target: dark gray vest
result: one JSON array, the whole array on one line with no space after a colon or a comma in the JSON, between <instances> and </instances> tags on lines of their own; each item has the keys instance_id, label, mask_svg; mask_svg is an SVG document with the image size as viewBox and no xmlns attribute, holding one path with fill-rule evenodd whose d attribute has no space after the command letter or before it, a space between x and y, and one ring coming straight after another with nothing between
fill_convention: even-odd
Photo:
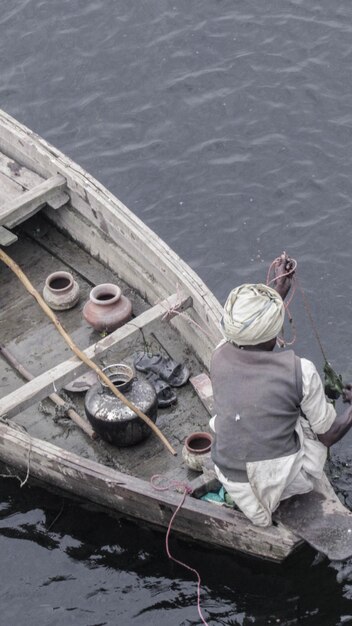
<instances>
[{"instance_id":1,"label":"dark gray vest","mask_svg":"<svg viewBox=\"0 0 352 626\"><path fill-rule=\"evenodd\" d=\"M237 482L247 482L246 462L261 461L289 455L299 450L300 444L294 427L300 414L300 405L302 398L302 381L301 362L292 350L274 353L267 351L253 351L243 350L230 343L225 343L217 348L214 352L211 365L211 376L214 398L214 410L217 416L215 423L216 435L212 450L212 459L226 477Z\"/></svg>"}]
</instances>

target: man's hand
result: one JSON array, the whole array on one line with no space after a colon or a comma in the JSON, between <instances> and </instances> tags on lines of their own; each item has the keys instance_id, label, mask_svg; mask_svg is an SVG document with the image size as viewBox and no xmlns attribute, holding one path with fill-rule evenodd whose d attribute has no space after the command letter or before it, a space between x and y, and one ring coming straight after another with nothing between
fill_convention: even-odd
<instances>
[{"instance_id":1,"label":"man's hand","mask_svg":"<svg viewBox=\"0 0 352 626\"><path fill-rule=\"evenodd\" d=\"M275 278L274 283L274 287L278 292L282 298L284 300L289 291L291 287L293 277L295 272L296 266L296 262L287 255L284 251L277 259L275 263L274 270Z\"/></svg>"},{"instance_id":2,"label":"man's hand","mask_svg":"<svg viewBox=\"0 0 352 626\"><path fill-rule=\"evenodd\" d=\"M346 384L343 389L342 394L342 399L344 403L348 403L352 404L352 384Z\"/></svg>"},{"instance_id":3,"label":"man's hand","mask_svg":"<svg viewBox=\"0 0 352 626\"><path fill-rule=\"evenodd\" d=\"M352 410L351 406L352 402L352 384L346 384L343 389L342 396L343 401L350 404L341 415L337 415L331 427L326 433L317 435L318 439L327 447L329 447L340 440L352 427Z\"/></svg>"}]
</instances>

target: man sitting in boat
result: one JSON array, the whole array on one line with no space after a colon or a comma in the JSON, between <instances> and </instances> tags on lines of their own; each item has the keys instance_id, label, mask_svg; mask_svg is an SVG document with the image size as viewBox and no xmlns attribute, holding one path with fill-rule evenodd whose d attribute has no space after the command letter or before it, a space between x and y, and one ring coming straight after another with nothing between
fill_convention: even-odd
<instances>
[{"instance_id":1,"label":"man sitting in boat","mask_svg":"<svg viewBox=\"0 0 352 626\"><path fill-rule=\"evenodd\" d=\"M287 256L283 254L277 262L275 289L262 284L244 284L231 291L225 304L222 324L224 339L214 351L211 366L211 375L216 416L211 419L210 424L215 433L212 456L218 478L237 506L257 526L270 526L272 513L282 500L294 495L306 493L313 489L313 479L322 477L328 447L340 439L352 427L352 409L350 405L343 414L337 417L334 406L326 399L322 382L313 363L306 359L297 357L292 349L273 353L277 337L282 329L285 313L284 300L290 288L293 272L283 278L278 277L293 266ZM352 390L344 389L344 401L352 403Z\"/></svg>"}]
</instances>

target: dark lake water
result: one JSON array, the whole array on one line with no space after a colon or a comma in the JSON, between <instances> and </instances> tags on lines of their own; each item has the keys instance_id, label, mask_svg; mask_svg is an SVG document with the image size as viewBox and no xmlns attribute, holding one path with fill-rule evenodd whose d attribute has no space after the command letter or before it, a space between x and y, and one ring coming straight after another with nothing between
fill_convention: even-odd
<instances>
[{"instance_id":1,"label":"dark lake water","mask_svg":"<svg viewBox=\"0 0 352 626\"><path fill-rule=\"evenodd\" d=\"M349 282L351 263L352 135L352 5L350 0L173 0L45 0L2 0L0 18L0 106L73 158L110 189L164 239L198 272L222 302L236 283L264 281L269 263L284 249L297 259L299 280L306 290L329 359L346 379L352 379L350 340L352 289ZM162 535L125 522L89 513L53 495L1 480L0 519L1 624L12 626L70 625L85 626L164 624L170 626L199 624L196 607L196 586L192 578L165 558ZM210 625L272 625L337 626L352 623L352 563L342 568L307 552L280 568L237 557L231 558L174 541L177 555L199 569L203 580L202 607ZM321 365L323 360L298 293L291 307L297 327L296 351ZM344 465L336 481L350 502L352 437L347 437L336 451Z\"/></svg>"}]
</instances>

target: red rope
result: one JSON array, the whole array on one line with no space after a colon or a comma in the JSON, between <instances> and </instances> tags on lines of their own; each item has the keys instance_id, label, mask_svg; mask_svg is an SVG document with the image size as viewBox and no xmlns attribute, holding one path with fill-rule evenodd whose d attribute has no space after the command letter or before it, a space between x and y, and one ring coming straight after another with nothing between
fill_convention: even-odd
<instances>
[{"instance_id":1,"label":"red rope","mask_svg":"<svg viewBox=\"0 0 352 626\"><path fill-rule=\"evenodd\" d=\"M169 559L196 575L197 581L197 607L199 616L202 622L205 626L209 626L203 616L200 603L201 585L201 578L198 571L187 564L175 558L171 553L169 546L169 539L173 523L175 518L185 501L186 496L192 493L192 488L188 485L180 481L169 481L165 486L155 485L154 480L157 479L164 478L160 475L154 475L150 481L154 489L158 491L165 491L173 487L180 489L183 489L183 495L179 504L173 514L168 525L168 527L165 539L165 548Z\"/></svg>"}]
</instances>

